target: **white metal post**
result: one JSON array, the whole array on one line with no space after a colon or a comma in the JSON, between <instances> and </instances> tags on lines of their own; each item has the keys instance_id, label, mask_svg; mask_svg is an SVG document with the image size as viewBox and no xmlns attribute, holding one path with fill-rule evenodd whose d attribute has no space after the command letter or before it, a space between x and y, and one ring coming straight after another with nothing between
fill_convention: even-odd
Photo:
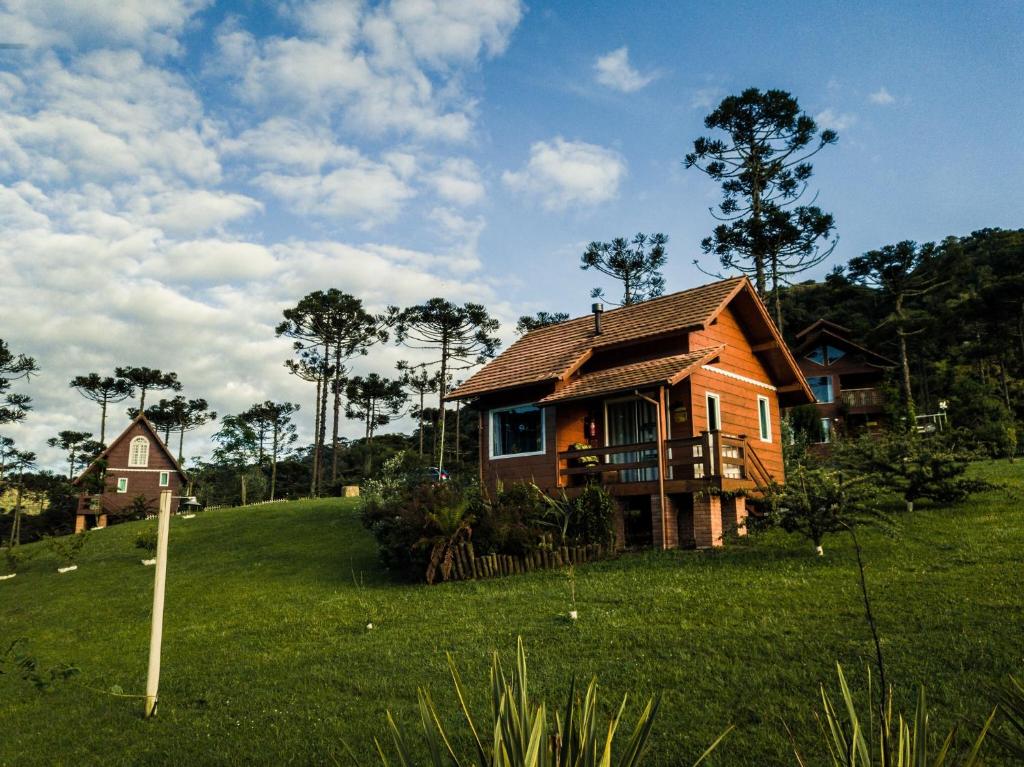
<instances>
[{"instance_id":1,"label":"white metal post","mask_svg":"<svg viewBox=\"0 0 1024 767\"><path fill-rule=\"evenodd\" d=\"M163 490L160 496L160 501L152 619L149 661L146 688L145 718L155 716L158 699L164 603L170 511L172 495L170 490Z\"/></svg>"}]
</instances>

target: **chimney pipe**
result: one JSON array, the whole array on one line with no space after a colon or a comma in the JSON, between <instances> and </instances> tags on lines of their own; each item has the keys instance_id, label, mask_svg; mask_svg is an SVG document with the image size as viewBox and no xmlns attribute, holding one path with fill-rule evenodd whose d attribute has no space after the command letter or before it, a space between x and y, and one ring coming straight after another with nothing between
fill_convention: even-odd
<instances>
[{"instance_id":1,"label":"chimney pipe","mask_svg":"<svg viewBox=\"0 0 1024 767\"><path fill-rule=\"evenodd\" d=\"M592 306L592 311L594 315L594 329L595 335L602 335L601 316L604 311L603 303L594 303Z\"/></svg>"}]
</instances>

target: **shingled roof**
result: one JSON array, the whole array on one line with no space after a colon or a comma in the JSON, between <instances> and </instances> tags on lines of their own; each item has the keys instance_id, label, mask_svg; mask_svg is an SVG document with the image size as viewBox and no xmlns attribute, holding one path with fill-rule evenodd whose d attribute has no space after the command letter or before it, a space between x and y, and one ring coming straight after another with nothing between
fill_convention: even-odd
<instances>
[{"instance_id":1,"label":"shingled roof","mask_svg":"<svg viewBox=\"0 0 1024 767\"><path fill-rule=\"evenodd\" d=\"M658 384L674 385L689 375L692 370L720 354L724 345L681 354L643 361L584 374L561 389L541 399L539 405L560 401L598 396L648 387Z\"/></svg>"},{"instance_id":2,"label":"shingled roof","mask_svg":"<svg viewBox=\"0 0 1024 767\"><path fill-rule=\"evenodd\" d=\"M707 325L742 287L746 279L741 277L721 281L605 312L602 318L602 335L595 335L593 315L588 315L535 330L525 335L460 386L447 395L446 400L463 399L498 390L564 379L577 370L598 349L703 327Z\"/></svg>"}]
</instances>

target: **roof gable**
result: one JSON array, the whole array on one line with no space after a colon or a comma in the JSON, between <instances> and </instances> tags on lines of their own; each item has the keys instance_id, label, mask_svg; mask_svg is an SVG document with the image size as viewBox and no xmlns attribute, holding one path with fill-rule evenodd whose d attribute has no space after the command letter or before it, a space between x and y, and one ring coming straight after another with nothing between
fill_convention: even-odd
<instances>
[{"instance_id":1,"label":"roof gable","mask_svg":"<svg viewBox=\"0 0 1024 767\"><path fill-rule=\"evenodd\" d=\"M868 363L878 367L896 367L896 362L853 341L849 334L853 332L837 324L823 319L819 319L796 335L802 340L793 352L802 356L806 351L825 340L830 341L836 346L859 353L865 357Z\"/></svg>"},{"instance_id":2,"label":"roof gable","mask_svg":"<svg viewBox=\"0 0 1024 767\"><path fill-rule=\"evenodd\" d=\"M551 381L564 380L577 370L595 351L706 326L749 281L742 277L729 279L607 311L602 316L602 334L595 335L593 314L535 330L525 335L448 395L446 399L463 399L486 393Z\"/></svg>"},{"instance_id":3,"label":"roof gable","mask_svg":"<svg viewBox=\"0 0 1024 767\"><path fill-rule=\"evenodd\" d=\"M173 454L160 437L152 423L140 413L131 422L105 449L100 455L73 480L73 484L77 484L103 462L112 452L116 448L136 431L136 427L140 427L142 431L147 432L152 444L156 444L158 448L168 461L171 468L177 473L184 484L188 483L188 477Z\"/></svg>"}]
</instances>

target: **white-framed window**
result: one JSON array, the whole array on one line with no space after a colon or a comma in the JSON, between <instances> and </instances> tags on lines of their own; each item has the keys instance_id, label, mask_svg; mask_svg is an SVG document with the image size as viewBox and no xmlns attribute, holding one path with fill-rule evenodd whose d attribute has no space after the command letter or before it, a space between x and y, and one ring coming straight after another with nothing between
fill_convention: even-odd
<instances>
[{"instance_id":1,"label":"white-framed window","mask_svg":"<svg viewBox=\"0 0 1024 767\"><path fill-rule=\"evenodd\" d=\"M167 471L161 471L159 475L159 487L168 487L169 483L170 473Z\"/></svg>"},{"instance_id":2,"label":"white-framed window","mask_svg":"<svg viewBox=\"0 0 1024 767\"><path fill-rule=\"evenodd\" d=\"M139 467L144 468L148 466L149 441L146 437L140 436L136 436L130 441L128 464L129 467Z\"/></svg>"},{"instance_id":3,"label":"white-framed window","mask_svg":"<svg viewBox=\"0 0 1024 767\"><path fill-rule=\"evenodd\" d=\"M128 477L121 477L117 479L116 488L116 492L122 494L127 493L128 489Z\"/></svg>"},{"instance_id":4,"label":"white-framed window","mask_svg":"<svg viewBox=\"0 0 1024 767\"><path fill-rule=\"evenodd\" d=\"M768 442L772 442L770 400L764 396L758 396L759 435L761 441Z\"/></svg>"},{"instance_id":5,"label":"white-framed window","mask_svg":"<svg viewBox=\"0 0 1024 767\"><path fill-rule=\"evenodd\" d=\"M546 436L544 410L533 405L521 405L490 410L489 416L490 430L490 458L518 457L544 454Z\"/></svg>"},{"instance_id":6,"label":"white-framed window","mask_svg":"<svg viewBox=\"0 0 1024 767\"><path fill-rule=\"evenodd\" d=\"M834 402L833 383L831 376L814 376L805 378L818 403L830 403Z\"/></svg>"},{"instance_id":7,"label":"white-framed window","mask_svg":"<svg viewBox=\"0 0 1024 767\"><path fill-rule=\"evenodd\" d=\"M708 431L716 431L721 429L720 398L718 394L706 393L707 423L707 427Z\"/></svg>"}]
</instances>

